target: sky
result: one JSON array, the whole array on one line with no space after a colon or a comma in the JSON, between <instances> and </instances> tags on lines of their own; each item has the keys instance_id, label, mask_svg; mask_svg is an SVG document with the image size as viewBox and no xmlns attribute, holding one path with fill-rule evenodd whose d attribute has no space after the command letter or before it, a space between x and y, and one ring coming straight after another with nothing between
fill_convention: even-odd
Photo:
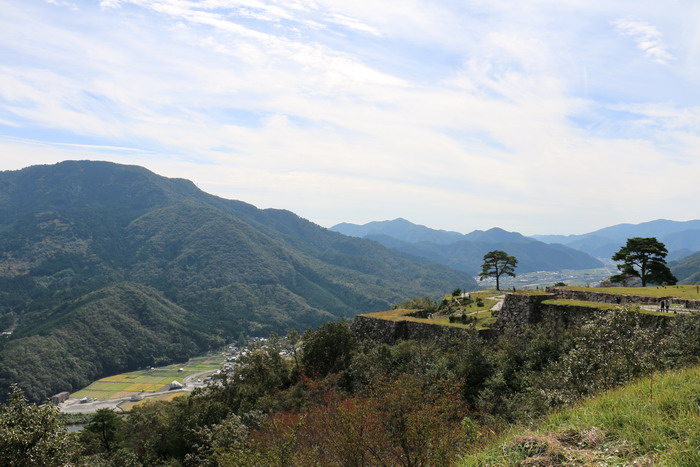
<instances>
[{"instance_id":1,"label":"sky","mask_svg":"<svg viewBox=\"0 0 700 467\"><path fill-rule=\"evenodd\" d=\"M141 165L163 176L190 179L206 192L268 208L284 208L326 227L342 222L363 223L402 217L421 225L463 232L498 227L527 234L580 234L618 223L637 223L662 218L682 221L700 217L700 4L697 0L385 0L377 1L315 0L0 0L0 170L15 170L32 165L87 159Z\"/></svg>"}]
</instances>

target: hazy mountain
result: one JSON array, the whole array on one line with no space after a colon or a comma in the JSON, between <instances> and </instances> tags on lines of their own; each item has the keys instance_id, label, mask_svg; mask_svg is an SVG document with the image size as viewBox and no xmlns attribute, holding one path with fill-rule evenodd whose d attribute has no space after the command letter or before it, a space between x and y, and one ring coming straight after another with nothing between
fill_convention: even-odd
<instances>
[{"instance_id":1,"label":"hazy mountain","mask_svg":"<svg viewBox=\"0 0 700 467\"><path fill-rule=\"evenodd\" d=\"M692 255L697 252L687 249L683 249L679 250L675 250L669 253L666 258L667 262L672 261L680 260Z\"/></svg>"},{"instance_id":2,"label":"hazy mountain","mask_svg":"<svg viewBox=\"0 0 700 467\"><path fill-rule=\"evenodd\" d=\"M669 251L688 250L693 252L700 251L700 229L689 229L661 236L659 240L663 242Z\"/></svg>"},{"instance_id":3,"label":"hazy mountain","mask_svg":"<svg viewBox=\"0 0 700 467\"><path fill-rule=\"evenodd\" d=\"M421 232L420 238L430 238L430 229L423 226L417 226L403 219L392 221L374 222L360 226L350 224L340 224L331 228L347 232L362 233L364 238L371 239L395 250L430 260L475 275L480 271L484 254L495 249L503 250L518 258L519 262L517 272L526 272L571 269L589 269L603 266L601 262L584 253L562 245L550 245L524 236L515 232L508 232L499 228L493 228L486 231L477 230L468 234L459 234L458 240L447 242L448 237L444 235L445 231L436 231L436 237L441 241L409 241L404 239L417 237L413 232ZM449 232L451 238L456 238L453 232Z\"/></svg>"},{"instance_id":4,"label":"hazy mountain","mask_svg":"<svg viewBox=\"0 0 700 467\"><path fill-rule=\"evenodd\" d=\"M414 224L402 218L389 221L376 221L361 225L346 223L340 223L329 229L350 236L362 238L372 235L385 235L404 242L415 243L424 241L437 244L448 244L463 239L464 235L458 232L432 229L425 226Z\"/></svg>"},{"instance_id":5,"label":"hazy mountain","mask_svg":"<svg viewBox=\"0 0 700 467\"><path fill-rule=\"evenodd\" d=\"M492 244L510 243L529 244L531 245L536 243L533 239L526 237L516 232L509 232L499 228L492 228L486 231L476 230L463 236L463 240L466 240L474 242Z\"/></svg>"},{"instance_id":6,"label":"hazy mountain","mask_svg":"<svg viewBox=\"0 0 700 467\"><path fill-rule=\"evenodd\" d=\"M190 181L161 177L143 168L102 162L74 161L48 166L37 166L0 174L0 326L14 330L11 337L0 340L0 386L18 380L35 396L76 388L81 382L109 372L185 356L243 332L253 335L317 325L325 321L386 308L395 302L417 295L438 295L459 286L468 290L477 286L468 274L393 251L373 242L332 232L284 210L260 210L244 202L227 200L203 193ZM57 374L15 364L15 357L29 351L37 361L83 362L72 367L79 373L57 379ZM141 338L127 352L124 335L148 335L158 329L157 352ZM80 337L96 346L96 353L85 353L68 338L82 322ZM108 365L96 357L102 352L129 354ZM102 303L120 302L118 313ZM78 304L93 304L88 314ZM164 310L156 321L152 311L158 309Z\"/></svg>"},{"instance_id":7,"label":"hazy mountain","mask_svg":"<svg viewBox=\"0 0 700 467\"><path fill-rule=\"evenodd\" d=\"M680 284L700 284L700 251L690 256L669 263L669 266L674 276L678 279Z\"/></svg>"},{"instance_id":8,"label":"hazy mountain","mask_svg":"<svg viewBox=\"0 0 700 467\"><path fill-rule=\"evenodd\" d=\"M535 235L531 237L547 243L560 243L587 253L596 257L609 258L625 244L628 238L637 237L655 237L665 244L672 256L677 257L683 253L674 253L679 250L700 251L700 220L693 220L682 222L661 219L638 224L621 224L604 228L583 235Z\"/></svg>"}]
</instances>

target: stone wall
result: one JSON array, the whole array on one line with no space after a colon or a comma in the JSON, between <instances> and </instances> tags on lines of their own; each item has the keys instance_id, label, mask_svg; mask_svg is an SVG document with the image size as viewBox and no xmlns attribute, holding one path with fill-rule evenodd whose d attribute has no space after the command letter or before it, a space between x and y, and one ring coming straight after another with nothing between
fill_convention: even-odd
<instances>
[{"instance_id":1,"label":"stone wall","mask_svg":"<svg viewBox=\"0 0 700 467\"><path fill-rule=\"evenodd\" d=\"M567 305L542 305L539 320L533 323L541 323L548 327L562 331L574 326L579 326L592 319L598 316L609 313L609 311L603 310L598 310L590 307ZM649 327L661 327L666 326L669 321L675 317L671 316L655 315L638 313L639 322L642 326Z\"/></svg>"},{"instance_id":2,"label":"stone wall","mask_svg":"<svg viewBox=\"0 0 700 467\"><path fill-rule=\"evenodd\" d=\"M469 333L477 332L483 338L491 338L509 331L518 332L528 325L541 323L549 327L563 330L572 326L577 326L601 313L608 312L589 307L566 305L543 305L542 302L549 299L563 299L615 304L644 304L657 305L661 298L612 294L555 288L548 288L545 294L506 294L504 302L496 321L490 329L477 331L465 328L405 320L394 321L360 315L355 317L352 326L353 332L359 336L392 345L401 340L416 340L423 339L434 340L446 337L462 337ZM663 326L674 317L640 314L641 323L650 326ZM690 309L700 309L700 301L692 300L670 299L673 304L684 306ZM424 311L417 311L406 315L419 318L428 318L428 313Z\"/></svg>"},{"instance_id":3,"label":"stone wall","mask_svg":"<svg viewBox=\"0 0 700 467\"><path fill-rule=\"evenodd\" d=\"M602 292L573 290L569 289L557 288L547 288L547 292L554 294L557 299L563 299L585 301L603 303L618 304L622 305L627 303L631 304L650 305L658 306L661 300L670 300L671 304L682 306L688 309L700 310L700 300L692 300L676 298L672 298L671 295L662 297L651 297L639 295L630 295L606 293ZM669 289L670 294L673 289Z\"/></svg>"},{"instance_id":4,"label":"stone wall","mask_svg":"<svg viewBox=\"0 0 700 467\"><path fill-rule=\"evenodd\" d=\"M492 327L493 331L499 335L509 331L517 332L532 324L543 324L550 328L564 330L570 327L580 325L599 314L608 313L607 311L584 306L566 305L546 305L541 302L550 299L563 299L587 301L594 301L600 303L616 303L616 301L606 301L602 298L609 299L617 296L609 294L581 292L580 294L559 294L560 289L548 289L551 293L537 295L517 294L507 294L497 320ZM664 326L672 316L659 316L640 313L640 320L644 326ZM637 303L630 299L636 297L626 296L628 304ZM578 292L564 289L563 292ZM603 295L608 295L608 297L599 297Z\"/></svg>"},{"instance_id":5,"label":"stone wall","mask_svg":"<svg viewBox=\"0 0 700 467\"><path fill-rule=\"evenodd\" d=\"M528 324L539 321L541 316L542 310L541 303L545 300L554 298L554 294L506 294L503 305L498 314L498 317L492 328L495 333L500 334L505 332L509 329L522 329Z\"/></svg>"}]
</instances>

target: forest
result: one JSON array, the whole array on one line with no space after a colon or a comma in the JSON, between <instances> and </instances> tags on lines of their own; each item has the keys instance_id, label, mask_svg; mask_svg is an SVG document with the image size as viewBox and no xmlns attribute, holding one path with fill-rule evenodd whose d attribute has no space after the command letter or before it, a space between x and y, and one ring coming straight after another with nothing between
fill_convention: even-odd
<instances>
[{"instance_id":1,"label":"forest","mask_svg":"<svg viewBox=\"0 0 700 467\"><path fill-rule=\"evenodd\" d=\"M368 311L380 311L415 294L433 295L456 283L475 288L475 282L468 274L392 251L376 243L331 232L286 210L256 208L244 202L222 199L199 190L191 181L161 177L140 167L88 161L69 161L50 166L37 166L0 173L0 331L7 333L0 338L0 401L15 382L33 402L63 391L75 391L96 378L157 363L173 362L201 353L242 335L261 336L294 328L301 330Z\"/></svg>"},{"instance_id":2,"label":"forest","mask_svg":"<svg viewBox=\"0 0 700 467\"><path fill-rule=\"evenodd\" d=\"M662 328L643 326L637 313L620 310L597 316L581 326L560 333L533 325L522 333L504 335L493 341L483 341L475 332L457 340L427 341L404 341L392 346L359 339L345 322L331 322L299 334L277 337L246 355L234 374L224 374L217 384L169 402L148 403L133 409L128 415L102 414L94 419L63 455L85 465L208 465L213 466L286 465L450 465L459 463L512 427L532 425L551 413L654 372L697 365L700 357L700 315L679 316ZM633 448L626 455L640 455Z\"/></svg>"}]
</instances>

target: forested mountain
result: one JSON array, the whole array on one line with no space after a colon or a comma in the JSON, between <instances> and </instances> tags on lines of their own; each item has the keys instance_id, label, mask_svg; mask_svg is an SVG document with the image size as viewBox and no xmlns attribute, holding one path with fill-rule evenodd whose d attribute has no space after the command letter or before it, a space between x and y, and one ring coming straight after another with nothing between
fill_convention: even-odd
<instances>
[{"instance_id":1,"label":"forested mountain","mask_svg":"<svg viewBox=\"0 0 700 467\"><path fill-rule=\"evenodd\" d=\"M331 230L350 236L363 238L372 235L385 235L404 242L415 243L424 241L436 244L448 244L463 239L464 235L458 232L432 229L425 226L414 224L402 218L398 218L390 221L376 221L361 225L346 223L341 223L331 227Z\"/></svg>"},{"instance_id":2,"label":"forested mountain","mask_svg":"<svg viewBox=\"0 0 700 467\"><path fill-rule=\"evenodd\" d=\"M671 257L680 258L688 251L692 252L700 250L700 220L692 220L683 222L661 219L637 224L621 224L604 228L583 235L535 235L531 237L547 243L559 243L584 252L596 257L609 258L624 244L628 238L637 237L655 237L666 245Z\"/></svg>"},{"instance_id":3,"label":"forested mountain","mask_svg":"<svg viewBox=\"0 0 700 467\"><path fill-rule=\"evenodd\" d=\"M3 393L10 382L20 382L34 399L57 391L74 389L96 376L190 355L226 338L315 326L325 321L389 307L392 303L417 295L436 295L455 287L474 288L476 283L467 274L392 251L374 242L349 237L324 229L287 211L255 208L251 205L206 194L189 181L162 177L142 168L102 162L72 161L49 166L37 166L0 173L0 319L1 329L14 331L0 342L0 385ZM19 355L30 355L32 364L21 365Z\"/></svg>"},{"instance_id":4,"label":"forested mountain","mask_svg":"<svg viewBox=\"0 0 700 467\"><path fill-rule=\"evenodd\" d=\"M426 227L413 224L403 219L391 221L374 222L360 226L345 223L334 226L332 230L373 240L395 250L428 259L471 274L476 274L480 271L484 254L495 249L502 250L518 258L518 273L570 269L587 269L601 267L602 263L585 253L562 245L544 243L524 236L516 232L509 232L499 228L493 228L485 231L477 230L467 234L460 234L453 232L433 230Z\"/></svg>"},{"instance_id":5,"label":"forested mountain","mask_svg":"<svg viewBox=\"0 0 700 467\"><path fill-rule=\"evenodd\" d=\"M700 252L699 252L682 259L670 262L669 266L673 274L678 280L680 284L696 284L700 283Z\"/></svg>"}]
</instances>

